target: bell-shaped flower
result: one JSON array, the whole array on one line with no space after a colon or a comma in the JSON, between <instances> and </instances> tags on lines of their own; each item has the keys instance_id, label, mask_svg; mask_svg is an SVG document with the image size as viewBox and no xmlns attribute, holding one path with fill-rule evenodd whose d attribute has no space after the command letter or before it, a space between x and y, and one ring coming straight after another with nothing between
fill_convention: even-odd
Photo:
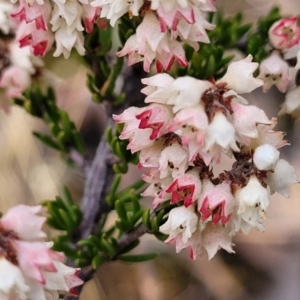
<instances>
[{"instance_id":1,"label":"bell-shaped flower","mask_svg":"<svg viewBox=\"0 0 300 300\"><path fill-rule=\"evenodd\" d=\"M47 236L42 230L42 226L46 219L45 217L36 215L42 211L42 206L35 206L20 205L13 207L7 212L1 219L1 224L7 229L11 230L15 232L25 240L34 240L44 238ZM28 222L29 219L32 222ZM25 227L24 224L28 224Z\"/></svg>"},{"instance_id":2,"label":"bell-shaped flower","mask_svg":"<svg viewBox=\"0 0 300 300\"><path fill-rule=\"evenodd\" d=\"M249 145L249 149L254 149L264 144L269 144L273 146L277 149L278 149L284 146L289 145L288 141L284 140L285 133L281 131L276 131L272 129L277 125L277 118L273 118L270 120L272 124L257 124L257 130L258 134L256 138L252 138L250 143Z\"/></svg>"},{"instance_id":3,"label":"bell-shaped flower","mask_svg":"<svg viewBox=\"0 0 300 300\"><path fill-rule=\"evenodd\" d=\"M182 144L187 145L191 140L195 139L199 145L203 145L205 133L208 125L208 118L203 105L199 104L192 107L184 108L177 112L173 119L172 123L168 127L168 131L173 131L180 130L181 134Z\"/></svg>"},{"instance_id":4,"label":"bell-shaped flower","mask_svg":"<svg viewBox=\"0 0 300 300\"><path fill-rule=\"evenodd\" d=\"M4 300L17 299L28 299L26 296L30 289L30 287L26 284L24 276L20 268L16 266L1 255L0 258L0 298Z\"/></svg>"},{"instance_id":5,"label":"bell-shaped flower","mask_svg":"<svg viewBox=\"0 0 300 300\"><path fill-rule=\"evenodd\" d=\"M266 182L269 185L271 194L275 192L277 192L287 198L289 198L290 194L290 184L299 182L299 180L295 172L294 167L289 164L286 160L280 159L279 159L274 169L274 172L270 172L268 173Z\"/></svg>"},{"instance_id":6,"label":"bell-shaped flower","mask_svg":"<svg viewBox=\"0 0 300 300\"><path fill-rule=\"evenodd\" d=\"M210 89L213 85L208 81L199 80L189 76L183 76L185 77L180 77L175 80L171 85L170 89L173 91L166 104L173 105L173 112L176 113L181 109L194 106L200 103L202 95L206 90Z\"/></svg>"},{"instance_id":7,"label":"bell-shaped flower","mask_svg":"<svg viewBox=\"0 0 300 300\"><path fill-rule=\"evenodd\" d=\"M195 17L193 8L191 6L183 7L177 4L176 4L171 8L173 9L169 10L164 9L163 5L160 5L160 6L157 10L161 27L161 31L164 32L169 28L169 29L174 31L177 30L177 26L181 19L186 23L191 24L195 23Z\"/></svg>"},{"instance_id":8,"label":"bell-shaped flower","mask_svg":"<svg viewBox=\"0 0 300 300\"><path fill-rule=\"evenodd\" d=\"M41 206L29 207L23 205L12 208L0 220L1 249L0 266L0 293L1 299L22 299L26 300L53 299L59 298L47 298L49 294L60 292L72 292L73 288L84 283L77 277L78 269L64 266L61 261L64 257L62 254L50 249L53 243L47 243L44 239L45 235L40 228L45 218L36 215L40 212ZM21 222L25 228L21 228L20 223Z\"/></svg>"},{"instance_id":9,"label":"bell-shaped flower","mask_svg":"<svg viewBox=\"0 0 300 300\"><path fill-rule=\"evenodd\" d=\"M284 18L279 20L272 25L269 30L269 40L273 47L277 49L286 49L290 48L299 43L300 37L300 29L297 24L298 20L297 16L289 18Z\"/></svg>"},{"instance_id":10,"label":"bell-shaped flower","mask_svg":"<svg viewBox=\"0 0 300 300\"><path fill-rule=\"evenodd\" d=\"M101 10L100 18L105 18L110 20L110 24L113 28L114 27L117 20L125 14L129 12L131 17L132 16L138 16L139 14L139 10L143 4L143 0L131 0L127 1L119 0L95 0L91 2L91 6L102 9Z\"/></svg>"},{"instance_id":11,"label":"bell-shaped flower","mask_svg":"<svg viewBox=\"0 0 300 300\"><path fill-rule=\"evenodd\" d=\"M151 64L155 59L158 72L160 72L164 69L169 70L176 59L181 66L187 66L187 62L184 50L180 42L172 40L168 32L161 32L159 22L153 12L148 11L143 19L142 23L137 27L136 32L126 42L122 50L116 54L120 57L128 54L128 65L131 65L140 61L144 61L144 70L149 73Z\"/></svg>"},{"instance_id":12,"label":"bell-shaped flower","mask_svg":"<svg viewBox=\"0 0 300 300\"><path fill-rule=\"evenodd\" d=\"M279 159L279 155L280 155L279 151L272 145L268 144L263 144L255 149L253 156L253 161L256 167L260 170L265 170L265 171L274 169L276 164Z\"/></svg>"},{"instance_id":13,"label":"bell-shaped flower","mask_svg":"<svg viewBox=\"0 0 300 300\"><path fill-rule=\"evenodd\" d=\"M159 158L164 147L163 146L164 142L163 139L157 139L152 146L142 149L139 154L139 162L138 167L140 168L144 167L149 168L159 168Z\"/></svg>"},{"instance_id":14,"label":"bell-shaped flower","mask_svg":"<svg viewBox=\"0 0 300 300\"><path fill-rule=\"evenodd\" d=\"M146 129L148 128L152 130L152 132L149 139L153 140L157 139L168 132L167 129L166 129L170 122L173 117L173 115L170 109L166 106L158 104L152 104L143 109L143 111L135 116L140 122L138 128L142 129Z\"/></svg>"},{"instance_id":15,"label":"bell-shaped flower","mask_svg":"<svg viewBox=\"0 0 300 300\"><path fill-rule=\"evenodd\" d=\"M185 207L189 206L197 200L200 195L201 189L202 184L199 176L199 172L196 168L182 175L177 176L171 184L166 188L165 192L171 194L171 203L175 203L183 201Z\"/></svg>"},{"instance_id":16,"label":"bell-shaped flower","mask_svg":"<svg viewBox=\"0 0 300 300\"><path fill-rule=\"evenodd\" d=\"M294 118L299 118L300 114L300 86L296 86L298 87L292 89L286 94L284 103L283 104L278 114L279 115L287 114L291 114Z\"/></svg>"},{"instance_id":17,"label":"bell-shaped flower","mask_svg":"<svg viewBox=\"0 0 300 300\"><path fill-rule=\"evenodd\" d=\"M85 55L84 41L84 37L82 32L84 29L81 24L81 20L79 17L71 26L61 17L57 22L53 24L52 31L54 31L55 40L56 44L56 49L52 56L57 57L63 54L64 58L69 58L72 48L75 48L80 55Z\"/></svg>"},{"instance_id":18,"label":"bell-shaped flower","mask_svg":"<svg viewBox=\"0 0 300 300\"><path fill-rule=\"evenodd\" d=\"M229 253L233 253L235 252L232 248L233 245L232 240L232 236L228 233L230 233L230 229L229 227L225 227L220 224L215 225L212 223L208 223L206 227L204 229L202 233L202 246L206 251L208 255L209 260L213 258L217 252L221 248L225 250Z\"/></svg>"},{"instance_id":19,"label":"bell-shaped flower","mask_svg":"<svg viewBox=\"0 0 300 300\"><path fill-rule=\"evenodd\" d=\"M171 92L172 92L170 88L171 84L174 82L174 78L170 76L170 75L166 73L161 73L163 74L157 74L153 76L148 78L144 78L141 80L143 84L147 85L146 87L141 90L141 92L147 96L145 100L145 103L149 103L153 102L157 103L166 104Z\"/></svg>"},{"instance_id":20,"label":"bell-shaped flower","mask_svg":"<svg viewBox=\"0 0 300 300\"><path fill-rule=\"evenodd\" d=\"M289 66L280 56L278 51L273 51L269 57L261 62L259 69L260 69L260 73L258 78L264 80L263 91L267 92L272 85L276 85L279 91L285 92L287 86L290 80L289 73Z\"/></svg>"},{"instance_id":21,"label":"bell-shaped flower","mask_svg":"<svg viewBox=\"0 0 300 300\"><path fill-rule=\"evenodd\" d=\"M252 226L260 230L262 229L262 223L265 221L266 211L269 205L269 194L266 188L262 186L256 176L252 175L249 180L246 186L238 190L235 195L239 207L238 209L238 213L241 217L241 218Z\"/></svg>"},{"instance_id":22,"label":"bell-shaped flower","mask_svg":"<svg viewBox=\"0 0 300 300\"><path fill-rule=\"evenodd\" d=\"M47 28L47 24L49 21L52 10L50 3L47 1L45 2L41 5L35 2L31 5L28 5L27 1L25 0L20 0L19 3L20 5L17 11L11 14L12 17L20 21L25 21L28 25L28 23L35 22L35 29L37 30L41 30L45 31L49 28Z\"/></svg>"},{"instance_id":23,"label":"bell-shaped flower","mask_svg":"<svg viewBox=\"0 0 300 300\"><path fill-rule=\"evenodd\" d=\"M258 68L258 63L252 61L253 58L252 55L248 55L247 57L239 61L230 63L227 70L226 74L216 83L226 83L226 87L229 89L233 89L236 92L240 94L252 92L255 89L263 85L263 81L259 79L253 77L253 72Z\"/></svg>"},{"instance_id":24,"label":"bell-shaped flower","mask_svg":"<svg viewBox=\"0 0 300 300\"><path fill-rule=\"evenodd\" d=\"M195 21L191 23L187 22L183 19L180 19L175 32L172 32L174 38L177 38L179 36L182 41L194 48L195 52L199 50L199 42L204 43L210 43L209 38L205 30L211 30L215 28L215 26L207 22L205 17L203 13L195 6L193 6L193 12Z\"/></svg>"},{"instance_id":25,"label":"bell-shaped flower","mask_svg":"<svg viewBox=\"0 0 300 300\"><path fill-rule=\"evenodd\" d=\"M169 235L169 236L165 242L167 243L173 240L177 236L179 236L183 243L186 243L191 236L194 231L196 230L198 221L199 220L198 216L195 212L195 207L190 205L187 209L184 205L180 207L177 207L172 209L169 214L167 222L161 226L160 226L159 230L163 233Z\"/></svg>"},{"instance_id":26,"label":"bell-shaped flower","mask_svg":"<svg viewBox=\"0 0 300 300\"><path fill-rule=\"evenodd\" d=\"M168 176L170 174L175 178L176 176L184 174L188 166L188 153L186 149L178 143L175 143L171 145L166 147L162 150L161 155L159 159L159 164L160 178L164 178Z\"/></svg>"},{"instance_id":27,"label":"bell-shaped flower","mask_svg":"<svg viewBox=\"0 0 300 300\"><path fill-rule=\"evenodd\" d=\"M251 105L244 105L232 100L231 106L233 113L233 123L235 128L237 132L242 138L247 145L250 141L249 138L256 138L258 135L257 124L272 124L268 118L263 110L255 106Z\"/></svg>"},{"instance_id":28,"label":"bell-shaped flower","mask_svg":"<svg viewBox=\"0 0 300 300\"><path fill-rule=\"evenodd\" d=\"M203 188L198 203L198 209L201 214L201 220L204 221L211 218L212 224L216 224L220 222L224 227L230 219L235 203L234 198L231 192L230 185L228 182L224 181L217 185L212 184L210 180L206 179L203 183Z\"/></svg>"},{"instance_id":29,"label":"bell-shaped flower","mask_svg":"<svg viewBox=\"0 0 300 300\"><path fill-rule=\"evenodd\" d=\"M211 122L208 126L205 138L204 151L210 152L216 146L221 147L224 151L228 151L230 149L239 153L239 149L236 143L235 130L234 126L229 122L225 116L222 111L217 111Z\"/></svg>"}]
</instances>

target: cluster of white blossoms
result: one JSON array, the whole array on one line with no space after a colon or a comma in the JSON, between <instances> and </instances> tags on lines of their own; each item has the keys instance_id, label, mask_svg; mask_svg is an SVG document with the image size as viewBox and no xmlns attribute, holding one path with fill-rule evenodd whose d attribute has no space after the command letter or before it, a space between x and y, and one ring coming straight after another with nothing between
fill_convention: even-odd
<instances>
[{"instance_id":1,"label":"cluster of white blossoms","mask_svg":"<svg viewBox=\"0 0 300 300\"><path fill-rule=\"evenodd\" d=\"M65 58L69 57L71 49L75 47L80 55L85 55L83 31L90 33L96 23L105 27L102 20L109 20L113 27L119 18L126 14L130 16L141 16L142 20L136 31L127 41L124 47L118 54L120 56L129 55L129 65L144 60L144 69L149 72L150 64L155 60L158 70L169 70L175 59L183 66L188 65L183 48L183 43L190 44L197 51L199 47L198 42L210 42L205 30L215 28L205 20L205 12L215 11L214 0L204 0L164 1L154 0L150 1L142 0L52 0L10 0L16 7L10 15L19 22L17 26L17 39L21 47L29 46L33 54L37 56L44 56L52 47L55 41L56 49L53 55L58 56L63 54ZM0 4L4 8L0 18L0 29L7 31L7 24L5 20L7 16L6 10L11 10L12 6L1 0Z\"/></svg>"},{"instance_id":2,"label":"cluster of white blossoms","mask_svg":"<svg viewBox=\"0 0 300 300\"><path fill-rule=\"evenodd\" d=\"M41 206L37 206L31 207L23 205L19 205L10 209L0 220L0 300L52 300L59 299L59 293L72 293L73 288L83 283L77 276L78 270L67 266L62 263L63 255L50 249L53 243L45 242L46 235L41 229L45 219L44 217L37 215L41 210Z\"/></svg>"},{"instance_id":3,"label":"cluster of white blossoms","mask_svg":"<svg viewBox=\"0 0 300 300\"><path fill-rule=\"evenodd\" d=\"M269 30L269 41L272 48L273 49L269 57L260 63L260 73L258 77L264 81L263 91L266 92L274 84L281 92L285 92L295 72L299 72L300 66L300 28L298 25L298 21L297 17L293 17L289 18L281 19L273 24ZM286 98L279 113L279 115L287 113L296 117L300 117L300 83L296 77L296 87L291 88L286 95ZM294 68L289 67L287 60L296 59L296 64Z\"/></svg>"},{"instance_id":4,"label":"cluster of white blossoms","mask_svg":"<svg viewBox=\"0 0 300 300\"><path fill-rule=\"evenodd\" d=\"M193 259L206 248L209 258L213 257L220 247L232 252L232 238L239 230L246 234L253 228L264 231L263 225L270 200L270 194L276 192L289 197L289 184L299 182L294 169L288 162L280 158L278 149L288 143L283 139L284 133L272 130L276 124L276 118L270 120L262 110L252 105L248 105L246 100L238 94L248 93L263 85L263 81L252 76L259 63L252 63L252 56L244 59L230 64L226 74L218 81L204 81L189 77L173 78L167 74L159 74L141 81L147 85L142 91L147 96L145 100L149 105L143 108L131 107L125 110L122 114L113 116L116 122L125 124L119 139L129 140L128 148L133 152L139 151L139 166L149 169L142 178L151 185L141 195L153 197L153 208L165 201L178 205L170 211L167 222L160 227L160 231L168 235L167 243L174 243L177 251L189 247ZM216 175L213 171L213 166L221 161L224 154L235 159L232 169Z\"/></svg>"}]
</instances>

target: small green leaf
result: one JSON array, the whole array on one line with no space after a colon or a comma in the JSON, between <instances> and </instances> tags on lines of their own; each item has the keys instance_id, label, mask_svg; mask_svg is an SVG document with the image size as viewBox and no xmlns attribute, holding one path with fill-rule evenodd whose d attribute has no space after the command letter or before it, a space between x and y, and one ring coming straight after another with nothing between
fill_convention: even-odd
<instances>
[{"instance_id":1,"label":"small green leaf","mask_svg":"<svg viewBox=\"0 0 300 300\"><path fill-rule=\"evenodd\" d=\"M118 199L115 203L115 208L118 215L121 220L127 222L128 220L127 216L127 212L123 202L119 200Z\"/></svg>"},{"instance_id":2,"label":"small green leaf","mask_svg":"<svg viewBox=\"0 0 300 300\"><path fill-rule=\"evenodd\" d=\"M147 229L151 229L150 214L150 209L148 208L144 210L142 217L142 221L144 225L145 225Z\"/></svg>"},{"instance_id":3,"label":"small green leaf","mask_svg":"<svg viewBox=\"0 0 300 300\"><path fill-rule=\"evenodd\" d=\"M96 255L93 259L91 264L93 269L97 269L99 266L105 262L105 257L101 255Z\"/></svg>"}]
</instances>

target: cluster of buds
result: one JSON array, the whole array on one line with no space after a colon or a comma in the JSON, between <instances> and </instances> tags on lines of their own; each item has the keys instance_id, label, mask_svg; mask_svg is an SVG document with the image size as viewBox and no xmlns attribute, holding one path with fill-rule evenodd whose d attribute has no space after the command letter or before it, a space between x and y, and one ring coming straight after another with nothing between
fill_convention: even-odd
<instances>
[{"instance_id":1,"label":"cluster of buds","mask_svg":"<svg viewBox=\"0 0 300 300\"><path fill-rule=\"evenodd\" d=\"M31 207L23 205L19 205L10 209L0 220L0 299L5 300L19 299L26 300L34 300L59 299L59 293L73 293L72 289L77 286L83 283L77 276L78 270L67 266L62 263L63 255L50 249L53 243L45 242L46 235L41 229L45 219L44 217L37 215L41 210L41 206L37 206Z\"/></svg>"},{"instance_id":2,"label":"cluster of buds","mask_svg":"<svg viewBox=\"0 0 300 300\"><path fill-rule=\"evenodd\" d=\"M191 257L194 258L205 249L211 259L220 247L233 252L231 238L238 232L248 233L252 227L262 231L271 193L277 192L288 197L290 183L299 182L293 167L286 161L280 158L278 149L288 143L283 139L284 134L273 130L277 119L269 119L262 110L248 103L240 94L247 93L263 85L262 80L254 78L252 74L259 65L251 61L253 57L249 56L243 60L231 63L224 77L217 81L202 81L191 77L173 78L167 74L159 74L141 81L147 85L142 91L147 96L145 100L149 105L142 108L130 107L121 114L114 116L115 122L125 124L119 139L129 139L128 149L134 152L139 151L139 166L149 169L142 178L151 185L142 194L153 198L153 208L163 202L168 202L177 205L170 212L167 222L160 227L160 231L170 236L165 242L175 243L177 251L187 247L191 247ZM235 159L231 169L215 175L212 168L220 162L224 154Z\"/></svg>"}]
</instances>

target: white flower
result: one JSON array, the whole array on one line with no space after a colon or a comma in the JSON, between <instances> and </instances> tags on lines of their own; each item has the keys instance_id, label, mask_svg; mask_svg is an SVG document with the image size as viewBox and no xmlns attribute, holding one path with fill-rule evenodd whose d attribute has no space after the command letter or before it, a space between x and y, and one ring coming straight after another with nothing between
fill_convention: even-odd
<instances>
[{"instance_id":1,"label":"white flower","mask_svg":"<svg viewBox=\"0 0 300 300\"><path fill-rule=\"evenodd\" d=\"M285 102L283 103L282 107L277 115L290 114L294 117L297 118L300 116L300 86L299 86L295 88L294 88L287 93L285 98Z\"/></svg>"},{"instance_id":2,"label":"white flower","mask_svg":"<svg viewBox=\"0 0 300 300\"><path fill-rule=\"evenodd\" d=\"M262 224L265 218L266 212L267 207L268 209L269 203L269 195L267 189L262 186L258 180L256 176L251 176L246 186L236 192L236 198L239 204L238 213L244 221L248 223L252 226L260 230L263 230Z\"/></svg>"},{"instance_id":3,"label":"white flower","mask_svg":"<svg viewBox=\"0 0 300 300\"><path fill-rule=\"evenodd\" d=\"M267 183L270 188L271 193L277 192L287 198L290 196L289 186L293 183L298 183L299 181L294 169L286 160L280 159L278 161L276 165L273 173L268 172Z\"/></svg>"},{"instance_id":4,"label":"white flower","mask_svg":"<svg viewBox=\"0 0 300 300\"><path fill-rule=\"evenodd\" d=\"M18 297L17 299L26 300L27 298L26 294L29 290L29 286L25 282L24 276L19 268L10 262L2 256L0 258L0 299L5 300L16 299L13 297Z\"/></svg>"},{"instance_id":5,"label":"white flower","mask_svg":"<svg viewBox=\"0 0 300 300\"><path fill-rule=\"evenodd\" d=\"M216 145L221 147L222 149L226 151L230 148L234 151L239 152L239 148L236 144L235 133L235 129L233 125L228 121L226 117L222 112L218 111L215 115L212 121L209 125L207 129L205 140L204 150L209 151L213 149Z\"/></svg>"},{"instance_id":6,"label":"white flower","mask_svg":"<svg viewBox=\"0 0 300 300\"><path fill-rule=\"evenodd\" d=\"M171 84L170 88L172 91L171 95L167 102L170 105L174 105L173 109L174 113L178 111L183 108L190 107L194 106L200 103L201 98L204 92L213 86L209 81L205 81L196 79L192 77L186 76L184 77L179 77Z\"/></svg>"},{"instance_id":7,"label":"white flower","mask_svg":"<svg viewBox=\"0 0 300 300\"><path fill-rule=\"evenodd\" d=\"M280 155L279 151L273 146L269 144L264 144L256 148L253 156L253 160L256 167L260 170L269 170L274 169L276 164L279 159L279 155Z\"/></svg>"},{"instance_id":8,"label":"white flower","mask_svg":"<svg viewBox=\"0 0 300 300\"><path fill-rule=\"evenodd\" d=\"M273 51L269 57L261 62L260 67L260 73L258 78L264 80L263 90L264 92L268 91L271 86L274 85L282 92L286 92L285 91L290 79L289 74L289 66L280 56L278 51Z\"/></svg>"},{"instance_id":9,"label":"white flower","mask_svg":"<svg viewBox=\"0 0 300 300\"><path fill-rule=\"evenodd\" d=\"M173 178L184 173L187 168L188 164L188 155L187 150L180 145L176 143L169 146L168 146L162 150L161 155L159 159L159 164L160 178L162 178L167 177L171 173Z\"/></svg>"},{"instance_id":10,"label":"white flower","mask_svg":"<svg viewBox=\"0 0 300 300\"><path fill-rule=\"evenodd\" d=\"M226 74L216 83L226 83L227 88L232 89L238 93L242 94L244 93L248 93L259 87L263 85L263 81L259 79L253 78L253 72L258 68L258 63L252 62L252 55L248 55L247 57L239 61L229 64Z\"/></svg>"},{"instance_id":11,"label":"white flower","mask_svg":"<svg viewBox=\"0 0 300 300\"><path fill-rule=\"evenodd\" d=\"M186 243L191 236L194 231L196 230L198 221L198 217L194 210L196 208L192 205L187 208L184 206L174 208L170 211L168 219L166 223L159 227L159 229L162 233L170 235L166 241L167 242L171 240L175 237L181 234L182 243Z\"/></svg>"}]
</instances>

